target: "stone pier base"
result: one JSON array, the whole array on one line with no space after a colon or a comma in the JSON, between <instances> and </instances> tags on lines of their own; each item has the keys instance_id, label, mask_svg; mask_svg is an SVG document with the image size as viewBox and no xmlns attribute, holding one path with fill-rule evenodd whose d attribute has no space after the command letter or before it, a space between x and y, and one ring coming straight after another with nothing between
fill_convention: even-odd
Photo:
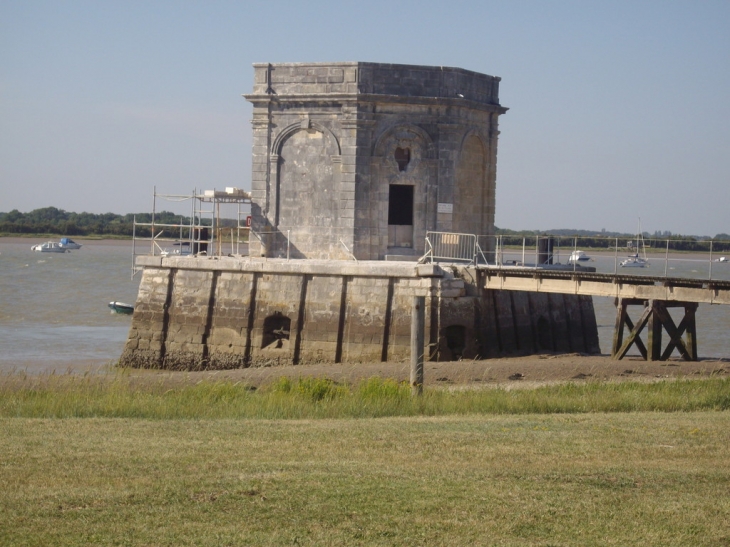
<instances>
[{"instance_id":1,"label":"stone pier base","mask_svg":"<svg viewBox=\"0 0 730 547\"><path fill-rule=\"evenodd\" d=\"M220 258L186 258L138 257L138 265L145 266L129 334L119 366L176 370L209 370L285 364L348 363L409 360L410 354L410 332L412 296L426 296L425 352L430 360L474 359L544 351L600 353L595 317L591 297L484 289L482 272L472 267L420 265L410 262L373 262Z\"/></svg>"}]
</instances>

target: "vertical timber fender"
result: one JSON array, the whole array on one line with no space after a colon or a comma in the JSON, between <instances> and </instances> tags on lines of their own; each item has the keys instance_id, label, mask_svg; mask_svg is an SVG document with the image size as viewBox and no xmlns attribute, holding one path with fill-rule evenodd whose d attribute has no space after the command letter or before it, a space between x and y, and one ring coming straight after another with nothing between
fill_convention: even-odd
<instances>
[{"instance_id":1,"label":"vertical timber fender","mask_svg":"<svg viewBox=\"0 0 730 547\"><path fill-rule=\"evenodd\" d=\"M174 259L156 260L144 269L129 335L119 363L124 367L182 370L215 370L260 366L343 362L354 363L388 361L407 362L411 356L413 297L423 297L423 335L421 355L428 360L452 360L482 358L556 350L591 353L599 352L592 300L574 295L557 295L484 289L472 272L461 266L449 269L403 262L290 261L224 259Z\"/></svg>"}]
</instances>

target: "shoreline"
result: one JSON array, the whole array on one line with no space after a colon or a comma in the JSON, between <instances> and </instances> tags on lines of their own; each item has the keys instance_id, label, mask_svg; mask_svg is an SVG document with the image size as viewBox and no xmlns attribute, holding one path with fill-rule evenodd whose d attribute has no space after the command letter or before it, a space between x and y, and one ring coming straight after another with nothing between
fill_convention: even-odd
<instances>
[{"instance_id":1,"label":"shoreline","mask_svg":"<svg viewBox=\"0 0 730 547\"><path fill-rule=\"evenodd\" d=\"M686 377L698 378L730 374L730 359L716 359L691 362L672 360L664 362L647 362L640 358L626 358L618 362L607 355L590 356L578 354L544 354L539 355L490 359L486 360L430 362L424 363L425 385L429 387L468 386L494 386L533 387L559 382L610 381L648 381ZM182 372L151 370L127 369L130 377L140 380L163 380L174 383L196 383L203 380L241 382L258 387L282 377L294 379L308 377L327 378L336 382L352 384L373 377L389 378L398 381L408 382L410 377L410 363L388 363L302 365L238 369L218 371Z\"/></svg>"},{"instance_id":2,"label":"shoreline","mask_svg":"<svg viewBox=\"0 0 730 547\"><path fill-rule=\"evenodd\" d=\"M691 362L675 359L651 362L631 356L618 361L605 354L593 356L572 353L568 354L542 354L481 360L425 363L425 386L430 387L491 387L528 388L557 383L612 382L638 381L647 382L670 379L724 377L730 376L730 358L706 358ZM42 380L49 377L70 376L92 377L97 379L114 378L119 374L125 375L134 384L162 383L166 385L191 385L202 381L239 383L259 387L283 377L293 379L314 377L329 379L340 384L354 384L372 377L393 379L399 382L409 382L410 363L385 363L293 365L210 371L175 371L152 369L119 369L109 362L102 364L92 361L61 369L39 364L44 370L34 373L20 368L0 373L0 383L20 378Z\"/></svg>"}]
</instances>

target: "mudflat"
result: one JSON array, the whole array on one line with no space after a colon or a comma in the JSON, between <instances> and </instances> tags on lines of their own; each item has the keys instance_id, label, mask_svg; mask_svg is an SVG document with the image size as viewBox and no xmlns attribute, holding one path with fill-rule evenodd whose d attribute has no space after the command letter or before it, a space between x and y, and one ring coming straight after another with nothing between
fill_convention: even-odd
<instances>
[{"instance_id":1,"label":"mudflat","mask_svg":"<svg viewBox=\"0 0 730 547\"><path fill-rule=\"evenodd\" d=\"M559 382L614 381L654 381L671 378L696 378L730 375L730 359L704 359L693 362L674 360L659 362L648 362L636 356L617 361L606 355L591 356L573 353L569 354L548 354L480 360L466 360L451 362L425 362L425 384L429 386L496 387L523 388ZM400 381L408 381L410 373L410 362L347 364L326 363L310 365L259 367L219 371L182 372L131 369L129 373L135 381L161 381L173 384L195 383L203 380L240 382L255 386L265 385L283 376L294 379L305 377L328 378L336 382L352 384L371 377L391 378Z\"/></svg>"}]
</instances>

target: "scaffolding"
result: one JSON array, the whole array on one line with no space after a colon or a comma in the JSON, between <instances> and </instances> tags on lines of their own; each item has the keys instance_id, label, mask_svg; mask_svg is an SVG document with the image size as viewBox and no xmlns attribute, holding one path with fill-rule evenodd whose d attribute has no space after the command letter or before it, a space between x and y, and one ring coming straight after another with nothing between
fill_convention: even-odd
<instances>
[{"instance_id":1,"label":"scaffolding","mask_svg":"<svg viewBox=\"0 0 730 547\"><path fill-rule=\"evenodd\" d=\"M234 187L228 187L223 190L193 190L192 194L185 195L173 194L158 194L155 186L153 193L152 211L150 222L138 222L135 215L133 222L133 253L132 276L142 269L136 266L136 257L141 255L150 256L174 256L194 258L201 258L227 256L243 256L247 254L250 229L250 209L251 199L249 193ZM157 220L158 200L173 203L190 202L190 217L181 216L179 223L164 223ZM236 205L235 225L222 221L221 214L221 205Z\"/></svg>"}]
</instances>

